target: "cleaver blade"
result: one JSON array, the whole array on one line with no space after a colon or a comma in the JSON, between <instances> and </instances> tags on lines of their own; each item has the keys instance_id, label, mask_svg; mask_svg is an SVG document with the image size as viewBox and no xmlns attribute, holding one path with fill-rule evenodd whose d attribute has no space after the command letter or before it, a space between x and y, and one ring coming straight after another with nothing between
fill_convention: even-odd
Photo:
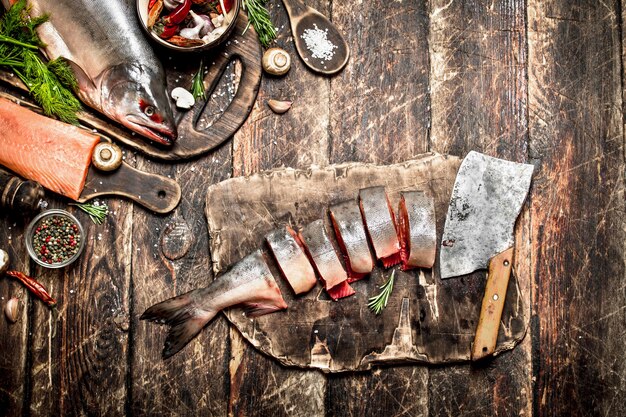
<instances>
[{"instance_id":1,"label":"cleaver blade","mask_svg":"<svg viewBox=\"0 0 626 417\"><path fill-rule=\"evenodd\" d=\"M532 165L512 162L492 157L473 151L464 158L457 174L450 201L440 249L440 278L449 278L468 274L488 267L489 260L497 254L513 246L514 240L514 226L528 192L534 167Z\"/></svg>"}]
</instances>

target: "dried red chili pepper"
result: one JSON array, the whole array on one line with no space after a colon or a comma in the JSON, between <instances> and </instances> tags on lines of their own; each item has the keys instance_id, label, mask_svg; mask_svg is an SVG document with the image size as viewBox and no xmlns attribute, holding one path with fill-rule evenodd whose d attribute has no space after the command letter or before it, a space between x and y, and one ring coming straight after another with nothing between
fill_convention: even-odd
<instances>
[{"instance_id":1,"label":"dried red chili pepper","mask_svg":"<svg viewBox=\"0 0 626 417\"><path fill-rule=\"evenodd\" d=\"M168 26L164 26L159 22L154 26L153 30L160 38L164 39L168 39L175 35L178 31L179 27L178 25Z\"/></svg>"},{"instance_id":2,"label":"dried red chili pepper","mask_svg":"<svg viewBox=\"0 0 626 417\"><path fill-rule=\"evenodd\" d=\"M32 278L27 276L21 272L15 271L7 271L6 274L15 278L22 282L28 289L50 307L52 308L56 307L56 301L50 295L44 286Z\"/></svg>"},{"instance_id":3,"label":"dried red chili pepper","mask_svg":"<svg viewBox=\"0 0 626 417\"><path fill-rule=\"evenodd\" d=\"M161 19L162 22L166 27L180 24L187 16L191 8L192 0L186 0L169 14Z\"/></svg>"}]
</instances>

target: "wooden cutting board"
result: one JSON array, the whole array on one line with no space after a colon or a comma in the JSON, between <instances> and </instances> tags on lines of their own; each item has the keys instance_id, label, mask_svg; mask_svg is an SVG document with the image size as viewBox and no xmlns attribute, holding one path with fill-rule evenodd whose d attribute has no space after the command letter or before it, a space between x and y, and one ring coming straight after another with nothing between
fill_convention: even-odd
<instances>
[{"instance_id":1,"label":"wooden cutting board","mask_svg":"<svg viewBox=\"0 0 626 417\"><path fill-rule=\"evenodd\" d=\"M88 108L79 114L80 123L88 128L95 129L113 139L156 159L173 161L189 159L205 153L218 146L233 136L247 118L255 102L262 76L262 49L256 33L252 26L243 34L248 24L247 16L240 11L235 28L227 41L212 51L200 54L180 54L155 46L156 51L162 62L166 73L168 94L174 88L178 86L190 89L193 76L198 70L201 58L208 70L204 78L208 99L218 88L225 91L237 88L232 101L226 108L219 110L220 116L208 126L206 120L213 119L214 109L209 109L208 101L198 101L192 109L183 111L176 108L172 100L172 105L177 122L179 137L172 147L161 146L134 134L123 126ZM4 71L0 71L0 80L5 87L1 89L21 99L30 101L28 97L24 97L26 89L24 85L19 79ZM239 61L241 73L236 80L219 81L232 61ZM21 91L7 90L7 85Z\"/></svg>"},{"instance_id":2,"label":"wooden cutting board","mask_svg":"<svg viewBox=\"0 0 626 417\"><path fill-rule=\"evenodd\" d=\"M437 364L470 360L470 345L473 340L485 283L485 272L479 272L456 279L440 280L436 263L433 270L425 269L407 272L396 270L396 284L388 305L379 317L367 309L367 299L378 292L378 288L392 272L377 267L369 277L353 284L357 295L335 302L331 301L322 290L320 284L305 296L296 297L282 278L276 278L289 309L254 319L246 318L242 309L232 309L225 314L248 341L262 351L286 365L316 368L326 372L335 372L369 369L373 364L418 362ZM440 240L453 183L461 160L457 157L427 154L401 164L380 166L352 163L307 170L281 169L227 180L208 188L206 210L214 269L217 274L258 247L266 248L263 237L271 230L286 223L299 227L324 216L328 205L356 197L360 188L377 185L385 185L395 209L401 190L423 189L435 197L438 236ZM516 277L512 277L508 290L496 352L512 349L524 336L527 324L523 298ZM276 266L272 265L276 277L280 277Z\"/></svg>"}]
</instances>

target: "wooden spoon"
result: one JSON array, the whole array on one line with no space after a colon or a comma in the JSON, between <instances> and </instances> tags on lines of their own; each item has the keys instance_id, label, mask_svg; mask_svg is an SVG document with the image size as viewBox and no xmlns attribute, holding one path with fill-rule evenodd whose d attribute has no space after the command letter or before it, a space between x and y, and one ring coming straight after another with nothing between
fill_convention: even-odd
<instances>
[{"instance_id":1,"label":"wooden spoon","mask_svg":"<svg viewBox=\"0 0 626 417\"><path fill-rule=\"evenodd\" d=\"M314 71L327 75L331 75L340 71L346 64L350 54L348 45L342 35L330 20L313 8L306 6L299 0L282 0L284 4L289 16L292 33L298 53L308 67ZM328 41L337 47L333 49L334 54L330 60L324 60L319 58L313 57L312 51L308 49L302 36L307 29L315 30L316 28L320 30L326 31Z\"/></svg>"}]
</instances>

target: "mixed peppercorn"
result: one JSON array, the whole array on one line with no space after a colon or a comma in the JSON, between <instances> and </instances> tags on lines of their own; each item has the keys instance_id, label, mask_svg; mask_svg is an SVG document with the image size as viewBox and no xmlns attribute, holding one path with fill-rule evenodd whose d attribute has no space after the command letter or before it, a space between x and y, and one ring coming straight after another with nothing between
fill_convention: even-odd
<instances>
[{"instance_id":1,"label":"mixed peppercorn","mask_svg":"<svg viewBox=\"0 0 626 417\"><path fill-rule=\"evenodd\" d=\"M35 229L32 241L33 248L38 258L43 262L49 264L55 264L64 262L74 256L78 251L80 247L81 237L78 225L69 218L62 216L52 216L42 220Z\"/></svg>"}]
</instances>

